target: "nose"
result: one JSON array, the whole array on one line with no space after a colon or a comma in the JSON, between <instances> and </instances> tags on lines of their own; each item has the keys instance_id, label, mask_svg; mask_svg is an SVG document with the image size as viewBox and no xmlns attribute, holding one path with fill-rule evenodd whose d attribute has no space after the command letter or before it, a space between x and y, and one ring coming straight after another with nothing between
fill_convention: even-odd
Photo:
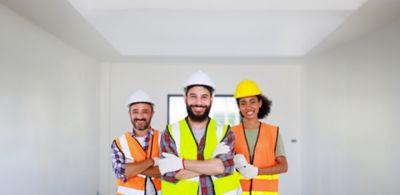
<instances>
[{"instance_id":1,"label":"nose","mask_svg":"<svg viewBox=\"0 0 400 195\"><path fill-rule=\"evenodd\" d=\"M197 97L194 102L196 106L197 105L201 105L201 98Z\"/></svg>"},{"instance_id":2,"label":"nose","mask_svg":"<svg viewBox=\"0 0 400 195\"><path fill-rule=\"evenodd\" d=\"M144 114L141 112L138 113L136 118L139 119L144 119Z\"/></svg>"}]
</instances>

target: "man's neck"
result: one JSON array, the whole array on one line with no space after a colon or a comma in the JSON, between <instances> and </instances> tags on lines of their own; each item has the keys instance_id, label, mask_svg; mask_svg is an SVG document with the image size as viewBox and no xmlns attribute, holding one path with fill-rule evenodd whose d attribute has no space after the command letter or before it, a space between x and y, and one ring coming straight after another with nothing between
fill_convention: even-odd
<instances>
[{"instance_id":1,"label":"man's neck","mask_svg":"<svg viewBox=\"0 0 400 195\"><path fill-rule=\"evenodd\" d=\"M137 137L145 137L150 129L149 127L148 129L144 130L143 131L134 129L135 135Z\"/></svg>"},{"instance_id":2,"label":"man's neck","mask_svg":"<svg viewBox=\"0 0 400 195\"><path fill-rule=\"evenodd\" d=\"M188 121L189 125L192 129L201 129L205 127L207 125L209 118L208 118L205 120L200 122L198 121L194 121L188 117Z\"/></svg>"}]
</instances>

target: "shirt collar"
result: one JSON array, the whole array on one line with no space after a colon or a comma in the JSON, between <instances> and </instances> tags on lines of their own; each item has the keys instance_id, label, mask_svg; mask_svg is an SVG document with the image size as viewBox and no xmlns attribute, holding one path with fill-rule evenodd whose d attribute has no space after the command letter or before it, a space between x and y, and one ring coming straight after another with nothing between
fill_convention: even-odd
<instances>
[{"instance_id":1,"label":"shirt collar","mask_svg":"<svg viewBox=\"0 0 400 195\"><path fill-rule=\"evenodd\" d=\"M148 135L153 135L154 133L154 131L151 127L147 132L146 136L144 137L150 136ZM134 130L131 131L131 136L134 137L136 136L136 134Z\"/></svg>"}]
</instances>

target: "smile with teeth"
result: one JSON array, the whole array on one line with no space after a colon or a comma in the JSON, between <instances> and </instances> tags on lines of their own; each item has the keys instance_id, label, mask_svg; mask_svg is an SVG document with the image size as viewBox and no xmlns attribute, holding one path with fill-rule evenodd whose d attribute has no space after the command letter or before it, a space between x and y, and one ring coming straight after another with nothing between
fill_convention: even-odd
<instances>
[{"instance_id":1,"label":"smile with teeth","mask_svg":"<svg viewBox=\"0 0 400 195\"><path fill-rule=\"evenodd\" d=\"M194 111L203 111L205 109L202 107L194 107Z\"/></svg>"},{"instance_id":2,"label":"smile with teeth","mask_svg":"<svg viewBox=\"0 0 400 195\"><path fill-rule=\"evenodd\" d=\"M134 121L137 123L145 123L147 121L139 119Z\"/></svg>"},{"instance_id":3,"label":"smile with teeth","mask_svg":"<svg viewBox=\"0 0 400 195\"><path fill-rule=\"evenodd\" d=\"M204 106L191 106L193 112L199 113L197 112L202 112L207 108Z\"/></svg>"},{"instance_id":4,"label":"smile with teeth","mask_svg":"<svg viewBox=\"0 0 400 195\"><path fill-rule=\"evenodd\" d=\"M252 116L254 113L253 111L248 111L247 110L246 115Z\"/></svg>"}]
</instances>

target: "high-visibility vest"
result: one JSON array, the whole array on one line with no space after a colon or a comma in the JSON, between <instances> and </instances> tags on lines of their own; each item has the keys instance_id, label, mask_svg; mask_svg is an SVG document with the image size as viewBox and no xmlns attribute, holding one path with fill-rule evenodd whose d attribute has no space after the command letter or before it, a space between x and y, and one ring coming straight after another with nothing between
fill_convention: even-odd
<instances>
[{"instance_id":1,"label":"high-visibility vest","mask_svg":"<svg viewBox=\"0 0 400 195\"><path fill-rule=\"evenodd\" d=\"M243 154L248 162L254 165L259 168L266 168L274 166L276 164L275 157L275 152L279 130L278 127L262 122L259 131L256 143L254 150L253 159L250 158L250 154L243 124L240 124L232 127L235 134L235 152L238 154ZM251 179L248 179L242 176L241 177L240 181L243 192L244 195L248 194L267 195L277 195L278 193L279 174L275 174L273 175L260 175L256 176Z\"/></svg>"},{"instance_id":2,"label":"high-visibility vest","mask_svg":"<svg viewBox=\"0 0 400 195\"><path fill-rule=\"evenodd\" d=\"M117 145L125 157L126 161L130 162L129 159L134 159L134 162L139 162L143 161L152 157L160 157L159 144L158 142L160 135L159 131L153 129L153 133L150 138L148 145L147 153L143 148L140 143L127 132L115 139ZM160 194L161 186L161 182L159 178L147 177L143 175L139 174L139 175L128 177L126 182L123 182L121 178L117 180L117 195L131 195L146 194L146 184L147 178L149 178L154 186L157 193Z\"/></svg>"},{"instance_id":3,"label":"high-visibility vest","mask_svg":"<svg viewBox=\"0 0 400 195\"><path fill-rule=\"evenodd\" d=\"M184 118L176 123L168 125L168 130L176 145L177 153L181 158L189 160L197 160L197 155L198 149L197 142L191 131L190 127ZM212 158L212 155L216 147L225 137L228 129L228 125L221 125L211 118L205 131L206 137L205 146L203 152L204 161ZM162 180L162 191L163 195L178 194L193 195L197 195L199 190L199 184L200 182L199 177L188 179L184 179L180 180L176 183L172 183L164 180ZM218 178L213 176L210 176L213 183L214 190L214 194L218 195L225 194L236 194L241 193L238 173L235 170L234 173L230 175Z\"/></svg>"}]
</instances>

